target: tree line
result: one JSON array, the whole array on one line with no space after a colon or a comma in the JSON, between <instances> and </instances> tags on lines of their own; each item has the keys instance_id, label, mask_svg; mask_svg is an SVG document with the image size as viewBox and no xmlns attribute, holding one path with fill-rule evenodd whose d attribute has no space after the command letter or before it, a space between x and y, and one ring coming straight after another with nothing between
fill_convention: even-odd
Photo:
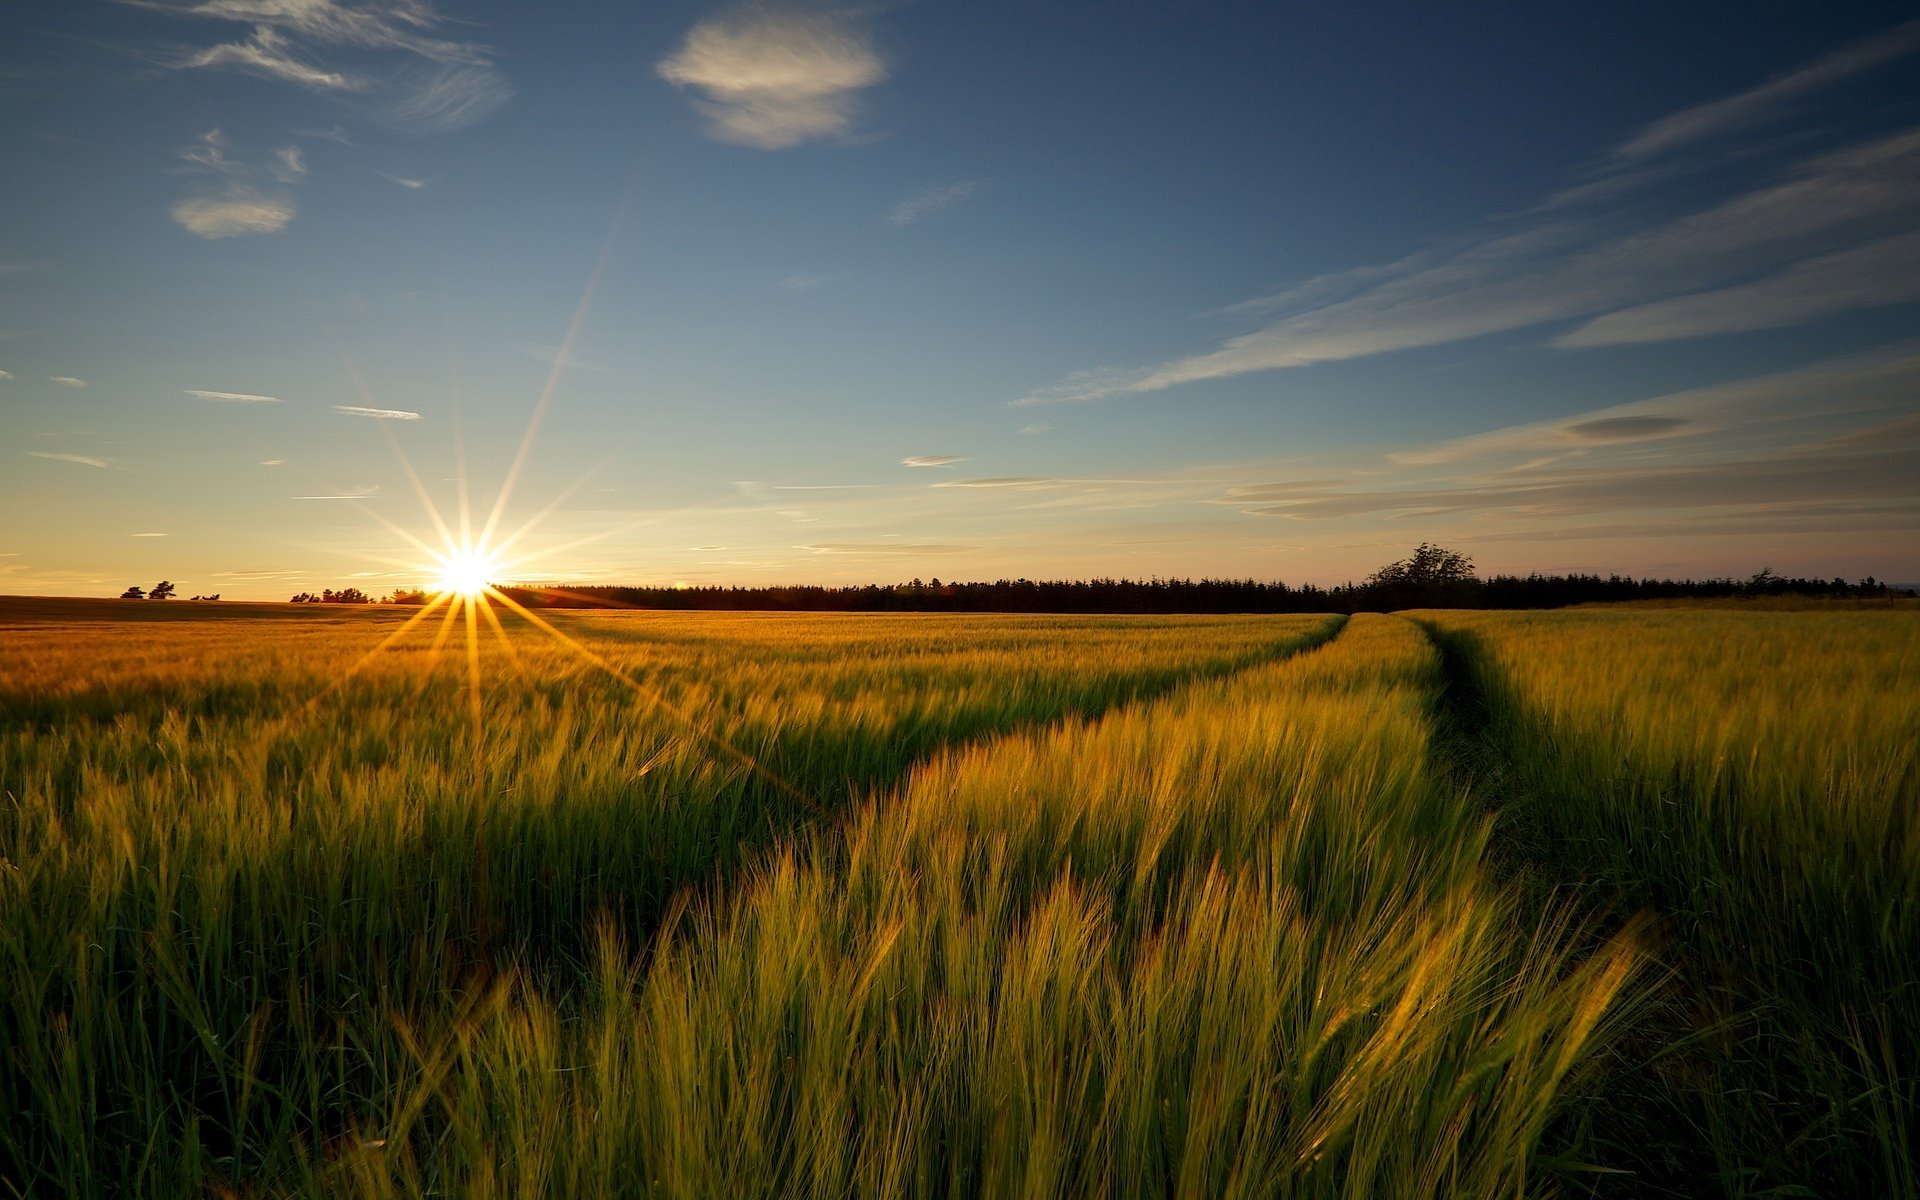
<instances>
[{"instance_id":1,"label":"tree line","mask_svg":"<svg viewBox=\"0 0 1920 1200\"><path fill-rule=\"evenodd\" d=\"M907 583L845 586L498 586L498 592L528 608L636 608L685 611L882 612L1197 614L1357 612L1423 608L1545 609L1591 602L1646 600L1791 597L1869 599L1915 595L1868 578L1856 581L1781 576L1768 567L1747 578L1659 579L1590 574L1477 576L1469 556L1424 542L1409 557L1384 566L1362 581L1325 587L1243 579L1127 579L952 581L914 579ZM427 590L395 590L382 601L351 586L292 595L292 603L421 605L433 598ZM131 585L122 599L168 599L175 586L164 579L147 592ZM217 594L192 599L219 600Z\"/></svg>"},{"instance_id":2,"label":"tree line","mask_svg":"<svg viewBox=\"0 0 1920 1200\"><path fill-rule=\"evenodd\" d=\"M497 590L527 608L637 608L696 611L723 610L887 612L1200 614L1389 611L1411 608L1547 609L1588 602L1696 598L1770 597L1883 598L1914 593L1894 589L1870 577L1858 581L1787 577L1766 568L1747 578L1663 579L1591 574L1478 576L1467 555L1424 543L1410 557L1385 566L1362 581L1326 587L1242 579L1095 579L1039 581L1022 578L971 582L914 579L897 585L831 586L502 586ZM398 602L423 603L430 597L415 592Z\"/></svg>"}]
</instances>

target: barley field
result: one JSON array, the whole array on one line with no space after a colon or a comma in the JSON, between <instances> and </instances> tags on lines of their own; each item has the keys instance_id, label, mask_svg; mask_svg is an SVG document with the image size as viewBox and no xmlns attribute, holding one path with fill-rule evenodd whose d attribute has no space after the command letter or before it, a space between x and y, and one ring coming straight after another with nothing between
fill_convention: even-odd
<instances>
[{"instance_id":1,"label":"barley field","mask_svg":"<svg viewBox=\"0 0 1920 1200\"><path fill-rule=\"evenodd\" d=\"M0 601L0 1195L104 1196L1243 1196L1920 1195L1912 1131L1920 1121L1920 613L1672 611L1144 618L564 613L550 634L507 612L408 625L405 609Z\"/></svg>"}]
</instances>

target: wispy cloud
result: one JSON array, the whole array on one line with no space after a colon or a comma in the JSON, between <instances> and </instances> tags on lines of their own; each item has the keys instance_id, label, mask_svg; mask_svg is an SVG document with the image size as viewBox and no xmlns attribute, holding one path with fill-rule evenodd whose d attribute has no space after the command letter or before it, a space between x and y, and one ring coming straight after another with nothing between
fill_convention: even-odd
<instances>
[{"instance_id":1,"label":"wispy cloud","mask_svg":"<svg viewBox=\"0 0 1920 1200\"><path fill-rule=\"evenodd\" d=\"M284 459L277 459L260 460L258 465L267 466L277 466L284 465Z\"/></svg>"},{"instance_id":2,"label":"wispy cloud","mask_svg":"<svg viewBox=\"0 0 1920 1200\"><path fill-rule=\"evenodd\" d=\"M1229 318L1278 313L1277 319L1204 351L1151 366L1082 371L1012 402L1018 407L1073 402L1441 344L1582 317L1589 322L1556 342L1563 348L1746 331L1796 323L1843 311L1910 300L1919 294L1911 264L1920 247L1910 240L1920 202L1920 127L1911 127L1786 163L1727 171L1720 159L1683 161L1655 172L1621 164L1602 170L1603 188L1592 181L1524 213L1492 221L1482 230L1391 263L1366 265L1221 310ZM1920 21L1748 93L1649 126L1614 154L1628 165L1781 112L1810 92L1920 48ZM1720 170L1672 190L1679 172ZM1716 187L1720 198L1704 205L1690 198Z\"/></svg>"},{"instance_id":3,"label":"wispy cloud","mask_svg":"<svg viewBox=\"0 0 1920 1200\"><path fill-rule=\"evenodd\" d=\"M1745 91L1684 110L1652 122L1616 148L1611 157L1615 162L1650 159L1771 121L1809 95L1920 50L1920 21L1911 21L1819 58Z\"/></svg>"},{"instance_id":4,"label":"wispy cloud","mask_svg":"<svg viewBox=\"0 0 1920 1200\"><path fill-rule=\"evenodd\" d=\"M490 50L472 41L440 36L448 22L429 0L124 0L138 6L183 17L246 25L244 37L176 55L167 64L182 69L230 69L324 93L364 93L372 99L374 117L407 132L433 134L463 128L489 115L512 97L512 89L493 67ZM416 69L392 69L364 56L400 54L416 61ZM328 60L344 50L362 52L362 61L350 66ZM346 143L345 135L337 130L317 135Z\"/></svg>"},{"instance_id":5,"label":"wispy cloud","mask_svg":"<svg viewBox=\"0 0 1920 1200\"><path fill-rule=\"evenodd\" d=\"M269 170L273 177L281 182L291 183L303 178L307 173L303 150L297 145L287 145L275 150Z\"/></svg>"},{"instance_id":6,"label":"wispy cloud","mask_svg":"<svg viewBox=\"0 0 1920 1200\"><path fill-rule=\"evenodd\" d=\"M1062 481L1046 477L1018 476L1008 477L990 477L944 481L931 486L943 488L977 488L981 489L1004 488L1019 488L1024 489L1058 486Z\"/></svg>"},{"instance_id":7,"label":"wispy cloud","mask_svg":"<svg viewBox=\"0 0 1920 1200\"><path fill-rule=\"evenodd\" d=\"M889 223L898 226L909 225L929 218L969 198L976 193L981 184L981 180L966 180L943 186L929 187L915 193L891 209L886 217Z\"/></svg>"},{"instance_id":8,"label":"wispy cloud","mask_svg":"<svg viewBox=\"0 0 1920 1200\"><path fill-rule=\"evenodd\" d=\"M109 466L108 460L96 457L64 453L40 451L25 451L26 456L47 460L69 463L103 469Z\"/></svg>"},{"instance_id":9,"label":"wispy cloud","mask_svg":"<svg viewBox=\"0 0 1920 1200\"><path fill-rule=\"evenodd\" d=\"M975 552L985 548L973 545L883 542L879 543L825 543L801 545L794 548L822 555L849 555L875 557L889 557L956 554Z\"/></svg>"},{"instance_id":10,"label":"wispy cloud","mask_svg":"<svg viewBox=\"0 0 1920 1200\"><path fill-rule=\"evenodd\" d=\"M60 375L58 376L49 376L49 381L59 386L71 389L84 389L89 385L83 380L72 376Z\"/></svg>"},{"instance_id":11,"label":"wispy cloud","mask_svg":"<svg viewBox=\"0 0 1920 1200\"><path fill-rule=\"evenodd\" d=\"M0 370L0 381L9 381L14 379L12 372L4 370Z\"/></svg>"},{"instance_id":12,"label":"wispy cloud","mask_svg":"<svg viewBox=\"0 0 1920 1200\"><path fill-rule=\"evenodd\" d=\"M1656 342L1790 326L1845 312L1920 300L1920 231L1880 239L1854 248L1806 258L1767 278L1724 288L1689 294L1626 308L1593 319L1554 340L1554 346L1568 348Z\"/></svg>"},{"instance_id":13,"label":"wispy cloud","mask_svg":"<svg viewBox=\"0 0 1920 1200\"><path fill-rule=\"evenodd\" d=\"M900 459L901 465L918 468L937 468L948 467L968 460L967 456L947 455L916 455Z\"/></svg>"},{"instance_id":14,"label":"wispy cloud","mask_svg":"<svg viewBox=\"0 0 1920 1200\"><path fill-rule=\"evenodd\" d=\"M213 128L178 153L178 173L203 177L201 193L174 203L170 211L175 221L190 232L210 240L243 235L273 233L285 228L297 213L290 191L283 187L263 191L252 181L261 174L283 184L294 182L306 175L305 161L297 146L287 146L274 153L263 168L256 168L230 154L230 142L220 128Z\"/></svg>"},{"instance_id":15,"label":"wispy cloud","mask_svg":"<svg viewBox=\"0 0 1920 1200\"><path fill-rule=\"evenodd\" d=\"M128 536L135 538L164 538L169 535L164 532L135 532Z\"/></svg>"},{"instance_id":16,"label":"wispy cloud","mask_svg":"<svg viewBox=\"0 0 1920 1200\"><path fill-rule=\"evenodd\" d=\"M198 197L178 201L170 210L174 220L191 233L210 240L253 234L273 233L285 229L297 211L289 198L269 196L245 187L232 187L218 197Z\"/></svg>"},{"instance_id":17,"label":"wispy cloud","mask_svg":"<svg viewBox=\"0 0 1920 1200\"><path fill-rule=\"evenodd\" d=\"M1346 474L1231 487L1213 501L1253 515L1309 522L1390 522L1434 529L1463 540L1516 541L1543 539L1907 529L1920 530L1920 476L1911 469L1920 448L1920 413L1913 398L1920 383L1920 353L1903 353L1847 359L1562 418L1394 452L1382 462L1359 462Z\"/></svg>"},{"instance_id":18,"label":"wispy cloud","mask_svg":"<svg viewBox=\"0 0 1920 1200\"><path fill-rule=\"evenodd\" d=\"M812 291L834 281L838 276L830 274L819 274L797 273L785 277L781 282L782 290L795 294Z\"/></svg>"},{"instance_id":19,"label":"wispy cloud","mask_svg":"<svg viewBox=\"0 0 1920 1200\"><path fill-rule=\"evenodd\" d=\"M375 171L376 174L401 187L410 190L420 190L429 186L432 180L411 178L394 175L383 171Z\"/></svg>"},{"instance_id":20,"label":"wispy cloud","mask_svg":"<svg viewBox=\"0 0 1920 1200\"><path fill-rule=\"evenodd\" d=\"M259 25L244 41L215 45L179 58L173 65L184 68L225 67L310 88L324 90L350 90L364 86L363 81L337 71L326 70L311 63L295 49L290 39L270 25Z\"/></svg>"},{"instance_id":21,"label":"wispy cloud","mask_svg":"<svg viewBox=\"0 0 1920 1200\"><path fill-rule=\"evenodd\" d=\"M1920 386L1920 354L1910 348L1814 364L1810 366L1621 404L1571 417L1519 425L1396 451L1387 456L1397 466L1425 466L1492 462L1580 454L1608 445L1712 437L1723 445L1733 439L1757 439L1774 430L1827 421L1848 413L1897 411Z\"/></svg>"},{"instance_id":22,"label":"wispy cloud","mask_svg":"<svg viewBox=\"0 0 1920 1200\"><path fill-rule=\"evenodd\" d=\"M183 61L181 66L236 66L314 88L356 87L355 79L306 63L304 47L323 46L404 52L440 63L483 63L488 59L484 49L473 43L432 36L444 22L428 0L187 0L129 0L145 8L180 16L247 25L250 35L242 42L216 46L196 57L213 56L206 61ZM257 58L291 61L292 67L262 65Z\"/></svg>"},{"instance_id":23,"label":"wispy cloud","mask_svg":"<svg viewBox=\"0 0 1920 1200\"><path fill-rule=\"evenodd\" d=\"M184 389L184 394L211 401L235 403L281 403L280 398L270 395L228 392L202 389Z\"/></svg>"},{"instance_id":24,"label":"wispy cloud","mask_svg":"<svg viewBox=\"0 0 1920 1200\"><path fill-rule=\"evenodd\" d=\"M420 413L411 411L347 405L334 405L334 411L347 415L372 419L410 421L422 419Z\"/></svg>"},{"instance_id":25,"label":"wispy cloud","mask_svg":"<svg viewBox=\"0 0 1920 1200\"><path fill-rule=\"evenodd\" d=\"M384 113L387 122L405 132L425 135L449 133L475 124L491 115L513 97L513 90L503 77L488 66L468 64L440 66L408 77L403 94Z\"/></svg>"},{"instance_id":26,"label":"wispy cloud","mask_svg":"<svg viewBox=\"0 0 1920 1200\"><path fill-rule=\"evenodd\" d=\"M693 27L680 49L657 64L657 73L670 83L701 95L695 104L709 120L710 133L718 139L766 149L782 149L808 141L847 135L853 124L860 92L883 81L888 73L868 31L851 17L831 12L779 12L757 9L708 20Z\"/></svg>"}]
</instances>

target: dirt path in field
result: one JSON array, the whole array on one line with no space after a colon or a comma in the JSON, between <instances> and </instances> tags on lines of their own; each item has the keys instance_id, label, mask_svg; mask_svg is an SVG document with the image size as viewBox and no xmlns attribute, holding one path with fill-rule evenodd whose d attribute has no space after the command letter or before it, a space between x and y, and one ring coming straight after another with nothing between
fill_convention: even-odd
<instances>
[{"instance_id":1,"label":"dirt path in field","mask_svg":"<svg viewBox=\"0 0 1920 1200\"><path fill-rule=\"evenodd\" d=\"M1638 914L1651 918L1652 950L1667 971L1654 993L1639 1005L1630 1032L1574 1109L1605 1154L1586 1188L1589 1195L1620 1198L1708 1196L1896 1194L1899 1190L1836 1181L1865 1174L1857 1165L1815 1167L1792 1143L1815 1138L1835 1114L1820 1111L1806 1078L1795 1080L1790 1044L1764 1015L1777 1001L1758 980L1716 979L1703 960L1711 955L1696 939L1713 935L1674 918L1651 887L1614 877L1604 863L1585 858L1578 847L1554 843L1527 813L1541 805L1582 803L1583 796L1529 793L1523 762L1556 755L1551 739L1525 732L1521 704L1491 665L1491 653L1471 631L1413 617L1441 657L1441 685L1434 699L1431 753L1437 767L1480 797L1497 817L1490 865L1544 909L1572 903L1598 933Z\"/></svg>"},{"instance_id":2,"label":"dirt path in field","mask_svg":"<svg viewBox=\"0 0 1920 1200\"><path fill-rule=\"evenodd\" d=\"M1490 694L1485 682L1487 651L1470 631L1445 628L1436 620L1409 617L1434 647L1440 662L1440 681L1433 698L1429 755L1437 770L1474 795L1496 816L1488 865L1542 911L1573 902L1598 935L1647 906L1591 887L1554 848L1543 844L1517 813L1527 804L1510 757L1517 749L1503 742L1497 728L1501 698ZM1567 1120L1592 1126L1600 1144L1615 1150L1596 1164L1604 1170L1591 1175L1587 1195L1622 1198L1738 1194L1715 1186L1711 1151L1689 1118L1666 1098L1651 1063L1690 1032L1670 982L1665 994L1643 1012L1619 1054L1571 1107ZM1652 913L1655 931L1665 923Z\"/></svg>"}]
</instances>

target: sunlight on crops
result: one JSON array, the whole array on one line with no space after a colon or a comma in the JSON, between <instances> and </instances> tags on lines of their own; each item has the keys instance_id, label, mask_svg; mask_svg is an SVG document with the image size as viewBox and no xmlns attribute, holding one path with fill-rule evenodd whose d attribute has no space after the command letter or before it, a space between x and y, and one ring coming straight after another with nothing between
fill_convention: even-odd
<instances>
[{"instance_id":1,"label":"sunlight on crops","mask_svg":"<svg viewBox=\"0 0 1920 1200\"><path fill-rule=\"evenodd\" d=\"M552 638L508 611L472 653L404 611L234 610L178 620L145 607L0 614L0 1105L0 1186L21 1193L87 1195L1528 1195L1724 1183L1728 1195L1836 1178L1878 1195L1911 1185L1915 1078L1915 755L1920 626L1903 613L1459 613L1353 617L1113 618L562 613Z\"/></svg>"}]
</instances>

